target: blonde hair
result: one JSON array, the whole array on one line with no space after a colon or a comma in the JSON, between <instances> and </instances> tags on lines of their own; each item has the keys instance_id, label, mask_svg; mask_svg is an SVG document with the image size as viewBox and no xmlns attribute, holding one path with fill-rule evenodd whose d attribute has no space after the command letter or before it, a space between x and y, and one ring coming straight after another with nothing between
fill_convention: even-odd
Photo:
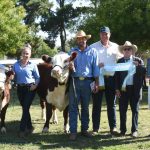
<instances>
[{"instance_id":1,"label":"blonde hair","mask_svg":"<svg viewBox=\"0 0 150 150\"><path fill-rule=\"evenodd\" d=\"M24 45L24 48L26 48L26 47L30 49L32 48L30 44L28 43Z\"/></svg>"}]
</instances>

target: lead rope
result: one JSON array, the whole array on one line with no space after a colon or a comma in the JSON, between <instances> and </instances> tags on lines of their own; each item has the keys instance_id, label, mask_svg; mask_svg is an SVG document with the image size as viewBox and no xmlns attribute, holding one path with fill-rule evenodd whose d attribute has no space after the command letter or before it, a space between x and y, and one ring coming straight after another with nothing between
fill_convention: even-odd
<instances>
[{"instance_id":1,"label":"lead rope","mask_svg":"<svg viewBox=\"0 0 150 150\"><path fill-rule=\"evenodd\" d=\"M81 117L78 105L78 100L75 86L74 77L72 77L73 84L73 88L75 99L75 101L77 106L77 110L79 117L80 122L81 121Z\"/></svg>"}]
</instances>

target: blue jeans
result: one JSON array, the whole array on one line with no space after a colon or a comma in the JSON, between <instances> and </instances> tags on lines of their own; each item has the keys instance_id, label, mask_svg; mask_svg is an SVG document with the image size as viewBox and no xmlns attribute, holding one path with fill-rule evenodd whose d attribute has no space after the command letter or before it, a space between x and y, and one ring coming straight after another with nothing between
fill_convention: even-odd
<instances>
[{"instance_id":1,"label":"blue jeans","mask_svg":"<svg viewBox=\"0 0 150 150\"><path fill-rule=\"evenodd\" d=\"M103 93L105 92L106 101L107 107L107 112L109 124L110 130L116 127L116 105L115 88L115 84L114 77L106 77L104 78L105 84L105 90L101 90L97 93L96 94L92 94L93 101L92 118L93 126L93 130L99 130L100 126L101 109L102 105Z\"/></svg>"},{"instance_id":2,"label":"blue jeans","mask_svg":"<svg viewBox=\"0 0 150 150\"><path fill-rule=\"evenodd\" d=\"M35 96L35 91L31 91L30 92L29 87L23 86L24 87L18 86L17 89L17 93L19 101L22 107L22 116L20 124L20 131L24 132L26 129L30 129L28 130L32 129L32 125L31 118L29 110L33 100Z\"/></svg>"},{"instance_id":3,"label":"blue jeans","mask_svg":"<svg viewBox=\"0 0 150 150\"><path fill-rule=\"evenodd\" d=\"M77 133L77 127L78 111L78 107L79 101L81 104L81 132L87 131L89 127L89 103L91 95L91 91L90 84L92 81L93 80L80 80L76 78L74 78L74 80L77 96L77 100L75 97L73 86L73 80L71 79L69 90L69 118L70 132L73 133Z\"/></svg>"}]
</instances>

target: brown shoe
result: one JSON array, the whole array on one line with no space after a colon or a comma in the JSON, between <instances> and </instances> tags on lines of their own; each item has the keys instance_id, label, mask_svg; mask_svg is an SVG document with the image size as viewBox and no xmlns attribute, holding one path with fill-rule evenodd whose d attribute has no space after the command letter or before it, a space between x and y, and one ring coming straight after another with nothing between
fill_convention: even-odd
<instances>
[{"instance_id":1,"label":"brown shoe","mask_svg":"<svg viewBox=\"0 0 150 150\"><path fill-rule=\"evenodd\" d=\"M75 133L71 133L69 137L69 140L74 141L76 140L77 136L77 134Z\"/></svg>"},{"instance_id":2,"label":"brown shoe","mask_svg":"<svg viewBox=\"0 0 150 150\"><path fill-rule=\"evenodd\" d=\"M117 128L112 128L114 129L110 129L110 131L111 135L115 135L115 136L119 135L118 130L117 132Z\"/></svg>"},{"instance_id":3,"label":"brown shoe","mask_svg":"<svg viewBox=\"0 0 150 150\"><path fill-rule=\"evenodd\" d=\"M81 135L89 138L93 137L93 134L87 131L83 131L82 130Z\"/></svg>"}]
</instances>

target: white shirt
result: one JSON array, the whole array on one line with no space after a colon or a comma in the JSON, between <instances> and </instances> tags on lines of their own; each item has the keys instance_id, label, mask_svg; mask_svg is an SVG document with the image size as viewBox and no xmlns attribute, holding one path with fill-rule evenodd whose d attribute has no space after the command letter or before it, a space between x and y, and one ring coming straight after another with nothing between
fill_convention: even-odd
<instances>
[{"instance_id":1,"label":"white shirt","mask_svg":"<svg viewBox=\"0 0 150 150\"><path fill-rule=\"evenodd\" d=\"M104 65L111 65L116 64L117 60L118 59L122 57L123 55L119 52L118 45L119 44L114 43L109 41L109 45L110 46L106 47L99 41L95 43L89 46L91 46L91 47L96 49L98 53L99 63L104 63ZM113 76L114 74L114 72L109 72L108 74Z\"/></svg>"}]
</instances>

